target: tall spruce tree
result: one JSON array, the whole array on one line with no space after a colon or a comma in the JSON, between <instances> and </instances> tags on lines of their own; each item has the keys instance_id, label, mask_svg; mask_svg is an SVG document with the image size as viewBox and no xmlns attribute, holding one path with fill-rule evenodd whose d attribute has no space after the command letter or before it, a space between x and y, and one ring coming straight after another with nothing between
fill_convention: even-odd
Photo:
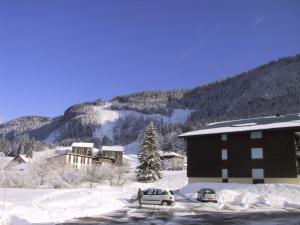
<instances>
[{"instance_id":1,"label":"tall spruce tree","mask_svg":"<svg viewBox=\"0 0 300 225\"><path fill-rule=\"evenodd\" d=\"M137 177L139 181L148 182L153 182L162 177L161 173L162 167L159 151L159 146L157 138L156 130L154 125L152 121L146 129L144 137L139 154L138 153L139 164L137 168Z\"/></svg>"}]
</instances>

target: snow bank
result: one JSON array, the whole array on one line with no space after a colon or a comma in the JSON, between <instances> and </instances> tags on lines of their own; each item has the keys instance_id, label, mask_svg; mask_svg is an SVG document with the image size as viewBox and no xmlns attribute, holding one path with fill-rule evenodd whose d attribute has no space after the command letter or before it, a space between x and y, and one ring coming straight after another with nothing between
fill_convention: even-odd
<instances>
[{"instance_id":1,"label":"snow bank","mask_svg":"<svg viewBox=\"0 0 300 225\"><path fill-rule=\"evenodd\" d=\"M218 199L219 203L221 203L219 208L239 210L253 209L258 207L268 209L274 209L293 208L300 209L300 185L278 184L257 184L255 185L251 184L211 183L194 183L186 186L180 190L180 192L190 198L195 199L197 191L203 188L212 188L216 190L218 195Z\"/></svg>"}]
</instances>

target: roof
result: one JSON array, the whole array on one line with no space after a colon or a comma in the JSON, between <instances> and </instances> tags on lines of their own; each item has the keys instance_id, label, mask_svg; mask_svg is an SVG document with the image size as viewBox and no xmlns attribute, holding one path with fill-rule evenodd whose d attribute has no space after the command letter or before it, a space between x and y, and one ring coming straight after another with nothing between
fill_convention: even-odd
<instances>
[{"instance_id":1,"label":"roof","mask_svg":"<svg viewBox=\"0 0 300 225\"><path fill-rule=\"evenodd\" d=\"M123 152L124 151L124 147L122 146L116 145L114 146L102 146L101 150L104 151L116 151Z\"/></svg>"},{"instance_id":2,"label":"roof","mask_svg":"<svg viewBox=\"0 0 300 225\"><path fill-rule=\"evenodd\" d=\"M184 158L185 157L175 152L166 152L160 151L160 156L163 157L168 157L172 156L176 157L180 157Z\"/></svg>"},{"instance_id":3,"label":"roof","mask_svg":"<svg viewBox=\"0 0 300 225\"><path fill-rule=\"evenodd\" d=\"M19 157L26 163L27 163L31 160L25 156L27 155L17 155L19 156L15 157L15 159Z\"/></svg>"},{"instance_id":4,"label":"roof","mask_svg":"<svg viewBox=\"0 0 300 225\"><path fill-rule=\"evenodd\" d=\"M203 135L216 134L228 133L241 132L252 131L269 130L274 129L293 128L300 129L300 114L289 114L291 115L279 116L274 116L257 118L253 118L241 120L226 121L208 124L204 129L193 131L181 134L179 137L199 136Z\"/></svg>"},{"instance_id":5,"label":"roof","mask_svg":"<svg viewBox=\"0 0 300 225\"><path fill-rule=\"evenodd\" d=\"M84 147L93 148L94 147L94 143L82 142L74 142L71 147Z\"/></svg>"}]
</instances>

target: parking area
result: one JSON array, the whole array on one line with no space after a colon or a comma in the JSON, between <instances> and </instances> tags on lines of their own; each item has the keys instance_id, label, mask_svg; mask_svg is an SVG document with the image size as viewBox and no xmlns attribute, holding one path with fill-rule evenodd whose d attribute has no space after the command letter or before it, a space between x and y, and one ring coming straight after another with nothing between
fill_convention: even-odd
<instances>
[{"instance_id":1,"label":"parking area","mask_svg":"<svg viewBox=\"0 0 300 225\"><path fill-rule=\"evenodd\" d=\"M173 206L166 206L144 205L140 209L137 203L129 203L127 207L99 217L90 217L77 219L64 224L64 225L79 224L90 224L88 225L104 224L173 224L171 225L182 224L188 225L195 224L217 224L221 225L226 224L249 225L269 224L284 225L300 225L300 210L291 209L276 211L255 211L255 208L252 212L235 211L229 208L220 210L219 207L220 207L219 203L201 203L194 199L189 199L179 193L176 193L177 203Z\"/></svg>"}]
</instances>

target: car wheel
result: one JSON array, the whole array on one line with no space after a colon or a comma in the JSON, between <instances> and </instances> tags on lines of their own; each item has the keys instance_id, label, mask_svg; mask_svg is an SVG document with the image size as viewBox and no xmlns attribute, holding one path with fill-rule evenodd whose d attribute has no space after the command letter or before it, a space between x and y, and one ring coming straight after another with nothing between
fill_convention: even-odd
<instances>
[{"instance_id":1,"label":"car wheel","mask_svg":"<svg viewBox=\"0 0 300 225\"><path fill-rule=\"evenodd\" d=\"M164 206L168 206L168 202L166 201L162 201L161 205Z\"/></svg>"}]
</instances>

